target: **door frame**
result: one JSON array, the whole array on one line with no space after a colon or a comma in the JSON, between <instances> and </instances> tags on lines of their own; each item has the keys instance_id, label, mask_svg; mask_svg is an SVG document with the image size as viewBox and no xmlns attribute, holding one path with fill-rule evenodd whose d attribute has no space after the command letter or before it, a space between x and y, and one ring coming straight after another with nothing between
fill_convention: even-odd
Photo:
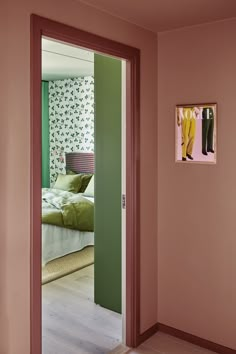
<instances>
[{"instance_id":1,"label":"door frame","mask_svg":"<svg viewBox=\"0 0 236 354\"><path fill-rule=\"evenodd\" d=\"M30 224L31 252L30 297L30 332L31 354L42 354L42 344L41 269L41 38L44 36L92 50L98 53L109 55L117 58L126 60L126 302L125 306L126 328L126 346L135 347L140 344L141 339L140 326L140 50L118 42L79 29L33 14L31 18L30 39L30 68L31 88L30 92L31 112L30 173L30 203L31 207Z\"/></svg>"}]
</instances>

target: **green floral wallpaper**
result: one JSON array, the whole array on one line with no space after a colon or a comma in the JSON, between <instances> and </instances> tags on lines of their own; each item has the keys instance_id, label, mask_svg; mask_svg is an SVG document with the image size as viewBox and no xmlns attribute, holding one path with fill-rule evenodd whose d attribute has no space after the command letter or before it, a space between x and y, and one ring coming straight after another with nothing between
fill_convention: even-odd
<instances>
[{"instance_id":1,"label":"green floral wallpaper","mask_svg":"<svg viewBox=\"0 0 236 354\"><path fill-rule=\"evenodd\" d=\"M65 173L65 152L94 152L94 77L90 76L71 79L59 80L49 82L49 129L50 151L50 182L51 186L55 183L58 173Z\"/></svg>"}]
</instances>

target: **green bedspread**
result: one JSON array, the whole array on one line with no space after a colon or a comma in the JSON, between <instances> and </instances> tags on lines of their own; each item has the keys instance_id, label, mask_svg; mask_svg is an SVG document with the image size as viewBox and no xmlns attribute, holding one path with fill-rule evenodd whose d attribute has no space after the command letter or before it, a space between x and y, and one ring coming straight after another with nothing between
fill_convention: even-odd
<instances>
[{"instance_id":1,"label":"green bedspread","mask_svg":"<svg viewBox=\"0 0 236 354\"><path fill-rule=\"evenodd\" d=\"M44 188L42 190L42 223L49 224L72 229L83 231L94 231L94 203L90 201L84 197L80 194L76 194L58 189Z\"/></svg>"}]
</instances>

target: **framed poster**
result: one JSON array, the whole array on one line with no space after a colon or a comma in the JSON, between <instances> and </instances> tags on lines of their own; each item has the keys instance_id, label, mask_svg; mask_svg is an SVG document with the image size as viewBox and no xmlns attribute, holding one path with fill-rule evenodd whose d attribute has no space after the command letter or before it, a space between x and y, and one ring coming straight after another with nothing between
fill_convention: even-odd
<instances>
[{"instance_id":1,"label":"framed poster","mask_svg":"<svg viewBox=\"0 0 236 354\"><path fill-rule=\"evenodd\" d=\"M197 163L216 164L217 148L217 103L207 103L205 104L195 104L177 105L175 112L175 158L176 162L187 163Z\"/></svg>"}]
</instances>

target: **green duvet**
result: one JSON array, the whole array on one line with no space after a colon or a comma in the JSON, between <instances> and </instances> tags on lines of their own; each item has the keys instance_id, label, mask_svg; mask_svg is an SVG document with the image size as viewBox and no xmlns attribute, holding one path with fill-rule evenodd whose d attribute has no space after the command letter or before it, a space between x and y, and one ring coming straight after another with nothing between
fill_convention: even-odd
<instances>
[{"instance_id":1,"label":"green duvet","mask_svg":"<svg viewBox=\"0 0 236 354\"><path fill-rule=\"evenodd\" d=\"M76 194L58 189L44 188L42 190L42 224L49 224L72 229L83 231L94 231L94 203L90 201L84 197L80 194Z\"/></svg>"}]
</instances>

